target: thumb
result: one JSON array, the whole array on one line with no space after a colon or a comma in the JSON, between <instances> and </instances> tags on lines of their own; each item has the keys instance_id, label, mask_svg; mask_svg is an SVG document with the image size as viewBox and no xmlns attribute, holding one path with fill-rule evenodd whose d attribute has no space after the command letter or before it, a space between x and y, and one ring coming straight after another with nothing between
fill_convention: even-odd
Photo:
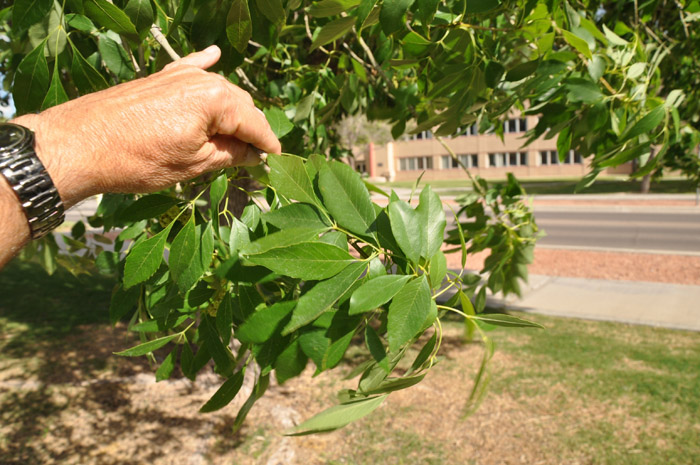
<instances>
[{"instance_id":1,"label":"thumb","mask_svg":"<svg viewBox=\"0 0 700 465\"><path fill-rule=\"evenodd\" d=\"M201 69L206 69L214 65L219 59L221 55L221 51L219 47L215 45L213 45L201 51L192 53L171 64L167 67L185 65L194 66Z\"/></svg>"}]
</instances>

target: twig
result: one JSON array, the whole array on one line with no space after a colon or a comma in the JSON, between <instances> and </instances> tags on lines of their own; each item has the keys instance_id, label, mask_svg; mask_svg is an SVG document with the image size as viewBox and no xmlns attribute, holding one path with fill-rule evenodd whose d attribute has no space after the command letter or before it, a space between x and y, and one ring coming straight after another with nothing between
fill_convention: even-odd
<instances>
[{"instance_id":1,"label":"twig","mask_svg":"<svg viewBox=\"0 0 700 465\"><path fill-rule=\"evenodd\" d=\"M244 84L254 91L256 92L259 90L249 79L245 73L241 68L236 68L235 72L236 72L237 76L242 80Z\"/></svg>"},{"instance_id":2,"label":"twig","mask_svg":"<svg viewBox=\"0 0 700 465\"><path fill-rule=\"evenodd\" d=\"M436 140L447 150L452 159L456 161L462 168L466 172L472 183L473 188L478 190L481 193L483 193L480 185L476 181L466 165L462 162L454 151L449 146L444 140L442 136L435 136Z\"/></svg>"},{"instance_id":3,"label":"twig","mask_svg":"<svg viewBox=\"0 0 700 465\"><path fill-rule=\"evenodd\" d=\"M181 58L175 50L171 47L166 38L162 33L160 27L155 24L153 24L150 29L150 32L153 37L169 55L173 61L179 60Z\"/></svg>"},{"instance_id":4,"label":"twig","mask_svg":"<svg viewBox=\"0 0 700 465\"><path fill-rule=\"evenodd\" d=\"M684 11L683 7L679 2L678 0L674 0L674 2L679 9L679 17L683 27L686 38L686 39L689 38L689 33L687 25L683 16L683 11Z\"/></svg>"},{"instance_id":5,"label":"twig","mask_svg":"<svg viewBox=\"0 0 700 465\"><path fill-rule=\"evenodd\" d=\"M309 23L308 16L307 14L304 14L304 18L305 28L307 36L312 42L313 44L313 37L311 32ZM320 50L328 55L332 54L326 49L322 46L321 46L317 48L321 49Z\"/></svg>"},{"instance_id":6,"label":"twig","mask_svg":"<svg viewBox=\"0 0 700 465\"><path fill-rule=\"evenodd\" d=\"M140 77L142 77L142 71L129 45L127 40L122 36L120 36L123 48L125 49L130 59L136 73Z\"/></svg>"}]
</instances>

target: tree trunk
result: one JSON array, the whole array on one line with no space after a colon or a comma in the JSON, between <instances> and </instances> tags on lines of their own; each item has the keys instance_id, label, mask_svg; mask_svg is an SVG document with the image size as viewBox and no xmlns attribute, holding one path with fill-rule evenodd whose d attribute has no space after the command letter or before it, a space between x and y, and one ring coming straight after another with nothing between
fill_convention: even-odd
<instances>
[{"instance_id":1,"label":"tree trunk","mask_svg":"<svg viewBox=\"0 0 700 465\"><path fill-rule=\"evenodd\" d=\"M643 194L648 194L650 190L651 180L651 175L647 175L642 178L640 192Z\"/></svg>"}]
</instances>

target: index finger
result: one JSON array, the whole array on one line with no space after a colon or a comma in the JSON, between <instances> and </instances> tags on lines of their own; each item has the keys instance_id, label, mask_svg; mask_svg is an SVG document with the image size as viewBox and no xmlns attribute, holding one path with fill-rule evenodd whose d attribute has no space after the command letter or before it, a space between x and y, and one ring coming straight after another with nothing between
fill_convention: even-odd
<instances>
[{"instance_id":1,"label":"index finger","mask_svg":"<svg viewBox=\"0 0 700 465\"><path fill-rule=\"evenodd\" d=\"M271 128L263 112L254 105L248 93L233 84L226 82L223 88L223 95L214 102L213 108L216 116L213 129L216 133L232 136L261 150L268 153L281 153L281 145Z\"/></svg>"}]
</instances>

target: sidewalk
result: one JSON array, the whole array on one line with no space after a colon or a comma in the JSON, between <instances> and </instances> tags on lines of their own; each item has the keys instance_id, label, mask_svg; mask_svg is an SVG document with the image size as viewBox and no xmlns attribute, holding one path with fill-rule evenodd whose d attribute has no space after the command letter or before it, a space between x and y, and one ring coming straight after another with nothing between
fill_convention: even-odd
<instances>
[{"instance_id":1,"label":"sidewalk","mask_svg":"<svg viewBox=\"0 0 700 465\"><path fill-rule=\"evenodd\" d=\"M700 286L645 282L605 280L531 275L527 286L523 286L523 298L510 297L504 301L496 298L488 299L491 305L503 305L508 309L515 309L539 314L637 324L684 330L700 331Z\"/></svg>"}]
</instances>

